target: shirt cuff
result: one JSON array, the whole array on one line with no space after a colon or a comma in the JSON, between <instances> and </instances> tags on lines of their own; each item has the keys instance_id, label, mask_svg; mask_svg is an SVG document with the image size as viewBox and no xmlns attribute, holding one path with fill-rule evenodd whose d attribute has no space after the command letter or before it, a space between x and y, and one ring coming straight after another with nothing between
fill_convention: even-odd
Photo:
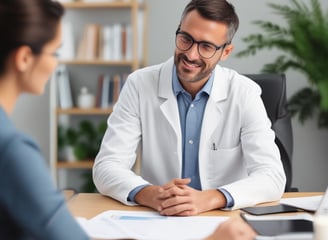
<instances>
[{"instance_id":1,"label":"shirt cuff","mask_svg":"<svg viewBox=\"0 0 328 240\"><path fill-rule=\"evenodd\" d=\"M234 200L230 193L225 189L223 188L219 188L218 191L219 191L223 194L226 199L226 203L227 201L225 208L230 208L234 206Z\"/></svg>"},{"instance_id":2,"label":"shirt cuff","mask_svg":"<svg viewBox=\"0 0 328 240\"><path fill-rule=\"evenodd\" d=\"M145 185L141 185L135 188L129 193L128 198L127 200L131 202L136 203L135 201L135 197L138 192L144 188L145 187L150 185L148 184L143 184Z\"/></svg>"}]
</instances>

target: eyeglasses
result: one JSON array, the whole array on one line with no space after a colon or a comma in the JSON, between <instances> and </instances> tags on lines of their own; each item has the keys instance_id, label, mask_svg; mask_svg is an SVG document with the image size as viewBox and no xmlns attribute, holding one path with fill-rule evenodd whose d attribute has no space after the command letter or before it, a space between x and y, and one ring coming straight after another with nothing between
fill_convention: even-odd
<instances>
[{"instance_id":1,"label":"eyeglasses","mask_svg":"<svg viewBox=\"0 0 328 240\"><path fill-rule=\"evenodd\" d=\"M215 55L216 51L220 50L221 48L224 49L227 44L227 43L222 44L224 45L218 46L212 43L204 41L196 41L193 37L186 33L182 32L178 29L176 32L176 40L175 42L178 49L183 51L187 51L192 48L192 47L196 42L197 46L198 53L201 57L206 58L211 58Z\"/></svg>"}]
</instances>

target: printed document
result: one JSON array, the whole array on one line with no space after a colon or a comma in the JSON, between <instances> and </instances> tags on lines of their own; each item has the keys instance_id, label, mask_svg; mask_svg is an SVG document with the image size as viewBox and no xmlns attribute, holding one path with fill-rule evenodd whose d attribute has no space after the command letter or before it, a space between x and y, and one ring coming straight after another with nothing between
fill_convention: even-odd
<instances>
[{"instance_id":1,"label":"printed document","mask_svg":"<svg viewBox=\"0 0 328 240\"><path fill-rule=\"evenodd\" d=\"M161 216L157 212L139 211L122 211L110 210L100 214L89 220L82 218L76 218L90 237L98 239L127 239L150 240L198 240L203 239L212 233L217 228L219 224L228 219L228 217L222 216L199 216L183 217ZM312 221L312 215L305 213L298 213L300 214L281 216L276 215L258 216L246 215L247 219L267 220L270 219L306 219ZM289 240L309 240L313 238L312 234L288 234L271 237L259 236L258 235L257 240L276 240L280 239Z\"/></svg>"},{"instance_id":2,"label":"printed document","mask_svg":"<svg viewBox=\"0 0 328 240\"><path fill-rule=\"evenodd\" d=\"M157 212L135 211L119 211L111 210L102 213L89 220L80 218L76 218L91 238L104 239L119 239L160 240L197 240L205 238L212 233L221 222L225 221L229 217L217 216L203 216L181 217L168 217L159 215Z\"/></svg>"}]
</instances>

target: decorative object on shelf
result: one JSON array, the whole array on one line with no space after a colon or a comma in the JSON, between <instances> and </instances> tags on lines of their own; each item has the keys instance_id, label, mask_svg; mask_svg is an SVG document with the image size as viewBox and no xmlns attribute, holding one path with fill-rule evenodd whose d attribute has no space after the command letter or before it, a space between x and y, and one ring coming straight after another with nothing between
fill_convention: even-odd
<instances>
[{"instance_id":1,"label":"decorative object on shelf","mask_svg":"<svg viewBox=\"0 0 328 240\"><path fill-rule=\"evenodd\" d=\"M307 1L306 4L296 0L291 0L291 5L280 5L272 3L268 5L286 20L286 25L282 26L268 21L260 20L254 23L260 27L260 34L252 34L243 39L247 45L245 50L239 52L237 56L242 57L256 54L259 51L265 49L276 49L282 52L273 63L267 64L262 69L263 72L284 72L289 69L293 69L299 71L306 76L310 86L301 89L292 96L289 101L289 108L292 115L298 115L298 119L302 124L314 115L318 115L318 127L328 127L328 69L327 65L328 53L328 13L324 13L318 0Z\"/></svg>"},{"instance_id":2,"label":"decorative object on shelf","mask_svg":"<svg viewBox=\"0 0 328 240\"><path fill-rule=\"evenodd\" d=\"M66 146L70 146L73 148L73 152L76 159L81 161L86 160L93 160L97 153L102 139L106 129L107 125L105 121L100 122L97 127L96 125L87 120L83 120L79 123L78 128L70 127L65 128L59 125L58 130L58 150L61 151Z\"/></svg>"},{"instance_id":3,"label":"decorative object on shelf","mask_svg":"<svg viewBox=\"0 0 328 240\"><path fill-rule=\"evenodd\" d=\"M77 106L84 109L93 108L95 105L95 96L93 94L89 93L88 88L84 86L80 89L80 93L77 98Z\"/></svg>"}]
</instances>

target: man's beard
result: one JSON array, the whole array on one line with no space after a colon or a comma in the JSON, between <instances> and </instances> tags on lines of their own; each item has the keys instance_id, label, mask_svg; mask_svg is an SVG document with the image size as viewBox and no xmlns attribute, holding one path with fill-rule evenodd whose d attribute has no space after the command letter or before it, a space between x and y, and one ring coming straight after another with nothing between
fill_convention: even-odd
<instances>
[{"instance_id":1,"label":"man's beard","mask_svg":"<svg viewBox=\"0 0 328 240\"><path fill-rule=\"evenodd\" d=\"M175 54L174 61L176 66L177 72L178 78L179 76L180 81L191 82L197 82L203 80L204 78L208 79L211 73L215 67L215 65L211 66L207 65L202 60L194 61L190 61L185 54L181 53L179 54ZM197 65L197 67L198 73L192 77L189 76L190 75L191 71L187 69L183 68L181 70L181 65L185 64L181 62L183 62L183 61L191 65ZM188 75L185 78L184 75Z\"/></svg>"}]
</instances>

